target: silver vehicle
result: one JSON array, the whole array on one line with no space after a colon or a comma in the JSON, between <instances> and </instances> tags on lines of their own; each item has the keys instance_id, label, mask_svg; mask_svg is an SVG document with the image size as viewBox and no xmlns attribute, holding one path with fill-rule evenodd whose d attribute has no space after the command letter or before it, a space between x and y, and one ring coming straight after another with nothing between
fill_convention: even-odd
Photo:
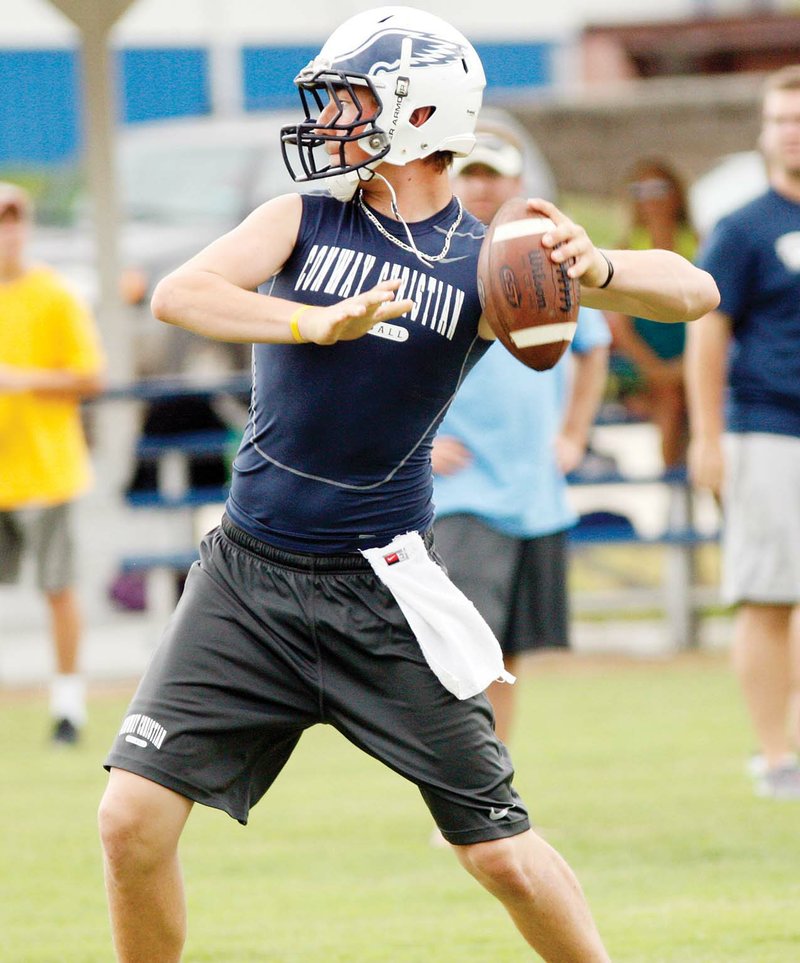
<instances>
[{"instance_id":1,"label":"silver vehicle","mask_svg":"<svg viewBox=\"0 0 800 963\"><path fill-rule=\"evenodd\" d=\"M129 308L134 357L131 371L135 377L180 374L193 371L246 366L245 349L215 347L174 328L156 323L149 312L149 299L156 282L207 244L234 226L260 204L278 194L297 190L283 163L279 134L281 127L296 118L296 113L272 112L224 118L211 117L162 120L121 129L117 141L120 224L119 233L120 291ZM61 205L57 224L47 223L46 217L36 227L30 249L33 258L49 264L62 273L91 305L98 305L99 287L94 250L95 241L88 192L78 189L68 207ZM39 203L42 215L48 214L44 203Z\"/></svg>"},{"instance_id":2,"label":"silver vehicle","mask_svg":"<svg viewBox=\"0 0 800 963\"><path fill-rule=\"evenodd\" d=\"M121 130L117 142L120 200L120 257L125 272L137 271L146 287L239 221L263 201L281 193L297 189L285 169L280 150L279 130L295 116L287 113L247 114L233 118L201 118L173 119L132 126ZM39 225L33 239L33 255L64 272L90 301L95 301L97 291L89 201L85 192L78 192L68 210L61 212L59 226Z\"/></svg>"}]
</instances>

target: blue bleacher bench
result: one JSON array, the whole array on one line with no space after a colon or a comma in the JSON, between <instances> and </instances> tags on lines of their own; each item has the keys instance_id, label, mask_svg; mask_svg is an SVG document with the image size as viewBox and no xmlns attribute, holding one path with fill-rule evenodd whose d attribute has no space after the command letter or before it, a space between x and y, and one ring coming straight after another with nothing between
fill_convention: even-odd
<instances>
[{"instance_id":1,"label":"blue bleacher bench","mask_svg":"<svg viewBox=\"0 0 800 963\"><path fill-rule=\"evenodd\" d=\"M697 546L716 541L718 534L698 531L692 526L690 509L686 522L655 535L641 535L627 518L611 512L590 512L569 532L569 543L577 550L600 545L662 545L670 550L672 573L664 578L664 602L676 648L694 645L693 554ZM230 453L231 437L227 431L212 430L143 437L137 442L137 458L157 462L162 470L157 491L132 491L126 494L127 503L134 508L192 512L202 506L222 504L227 498L227 486L193 488L181 483L181 468L192 456L223 455ZM194 547L183 550L125 555L121 560L122 572L141 572L148 577L148 600L157 598L156 607L167 609L174 603L176 578L187 571L199 555ZM193 382L177 379L145 383L118 390L117 397L158 398L180 393L195 394L204 390L211 394L244 392L249 384L249 375L241 374L225 381L210 384L204 389ZM629 477L614 470L583 475L578 472L568 477L569 484L577 486L630 485L655 485L674 487L683 493L689 506L689 483L683 470L646 477ZM641 420L628 416L616 406L603 406L596 424L623 424Z\"/></svg>"}]
</instances>

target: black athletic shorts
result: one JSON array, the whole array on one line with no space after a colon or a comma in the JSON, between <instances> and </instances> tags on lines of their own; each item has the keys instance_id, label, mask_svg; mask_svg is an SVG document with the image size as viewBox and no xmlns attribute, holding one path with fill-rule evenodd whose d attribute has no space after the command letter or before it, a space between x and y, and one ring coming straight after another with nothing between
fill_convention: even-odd
<instances>
[{"instance_id":1,"label":"black athletic shorts","mask_svg":"<svg viewBox=\"0 0 800 963\"><path fill-rule=\"evenodd\" d=\"M226 519L202 541L200 561L189 572L184 592L131 704L105 765L141 775L198 802L221 809L242 823L285 765L304 730L316 723L329 723L360 748L416 784L445 838L458 845L516 835L530 827L526 809L512 786L513 768L507 750L494 733L491 705L483 694L461 702L443 687L426 663L420 648L396 602L360 554L317 556L289 553L256 540Z\"/></svg>"}]
</instances>

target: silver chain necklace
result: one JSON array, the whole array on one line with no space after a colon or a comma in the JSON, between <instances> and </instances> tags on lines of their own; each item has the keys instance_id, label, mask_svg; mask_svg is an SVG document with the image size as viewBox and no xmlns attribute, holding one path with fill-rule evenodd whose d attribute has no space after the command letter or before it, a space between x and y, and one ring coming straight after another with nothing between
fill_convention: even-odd
<instances>
[{"instance_id":1,"label":"silver chain necklace","mask_svg":"<svg viewBox=\"0 0 800 963\"><path fill-rule=\"evenodd\" d=\"M443 246L441 252L437 255L429 255L418 250L414 242L408 226L399 213L396 204L392 202L393 212L405 229L412 245L407 244L385 229L379 220L364 203L361 190L358 194L358 205L368 219L384 237L394 244L407 252L415 255L424 262L435 263L445 258L449 250L452 239L463 218L463 206L459 198L455 198L458 208L458 212L453 222L446 232Z\"/></svg>"}]
</instances>

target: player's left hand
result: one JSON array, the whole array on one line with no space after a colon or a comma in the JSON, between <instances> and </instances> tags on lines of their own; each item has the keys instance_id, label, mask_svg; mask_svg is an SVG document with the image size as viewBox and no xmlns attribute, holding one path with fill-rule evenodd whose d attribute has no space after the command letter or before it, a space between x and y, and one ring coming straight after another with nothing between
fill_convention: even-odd
<instances>
[{"instance_id":1,"label":"player's left hand","mask_svg":"<svg viewBox=\"0 0 800 963\"><path fill-rule=\"evenodd\" d=\"M401 283L401 279L392 279L381 282L372 289L327 307L316 307L304 312L299 322L301 334L308 341L321 345L329 345L341 341L354 340L363 336L377 323L398 318L414 309L415 303L410 299L394 300Z\"/></svg>"},{"instance_id":2,"label":"player's left hand","mask_svg":"<svg viewBox=\"0 0 800 963\"><path fill-rule=\"evenodd\" d=\"M543 246L550 249L551 260L555 263L568 262L567 273L571 278L579 280L582 285L589 287L597 287L606 281L608 274L608 265L604 257L590 239L585 229L571 220L553 203L540 198L530 198L527 202L531 216L544 215L554 222L555 228L544 235L542 239Z\"/></svg>"}]
</instances>

